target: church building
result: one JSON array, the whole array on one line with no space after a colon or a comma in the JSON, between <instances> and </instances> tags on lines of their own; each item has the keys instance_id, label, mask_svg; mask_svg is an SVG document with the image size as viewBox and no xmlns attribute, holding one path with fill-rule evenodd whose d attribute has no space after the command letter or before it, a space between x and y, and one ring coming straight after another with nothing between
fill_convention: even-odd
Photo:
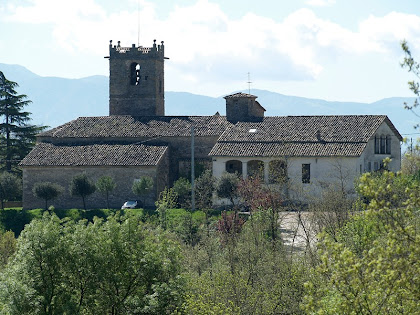
<instances>
[{"instance_id":1,"label":"church building","mask_svg":"<svg viewBox=\"0 0 420 315\"><path fill-rule=\"evenodd\" d=\"M244 178L257 175L268 185L283 185L285 196L291 199L306 200L312 196L319 196L326 187L340 183L342 188L351 193L355 178L364 172L376 171L383 167L383 158L392 158L387 169L399 171L401 163L400 144L402 137L386 115L304 116L265 116L265 110L253 94L237 93L225 96L226 104L226 116L216 114L212 116L165 116L164 63L164 41L157 45L155 40L152 47L113 45L111 40L109 47L109 116L81 117L38 135L36 146L20 164L23 170L23 209L42 207L44 202L33 195L32 189L36 182L53 182L65 187L63 194L53 202L56 208L80 207L80 198L71 196L68 188L74 175L84 173L94 182L102 176L111 176L117 185L110 197L110 207L119 208L125 200L138 199L131 190L133 182L146 175L153 178L154 186L146 200L146 206L153 206L158 194L180 177L189 177L191 161L191 137L194 130L194 157L196 168L211 169L215 177L220 177L223 172L237 173ZM106 207L105 197L98 191L87 199L88 208Z\"/></svg>"}]
</instances>

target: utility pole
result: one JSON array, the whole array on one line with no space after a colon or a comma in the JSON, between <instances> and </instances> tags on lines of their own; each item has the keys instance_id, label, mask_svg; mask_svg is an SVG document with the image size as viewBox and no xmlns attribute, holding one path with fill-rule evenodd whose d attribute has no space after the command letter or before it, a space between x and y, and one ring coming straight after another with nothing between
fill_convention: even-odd
<instances>
[{"instance_id":1,"label":"utility pole","mask_svg":"<svg viewBox=\"0 0 420 315\"><path fill-rule=\"evenodd\" d=\"M191 206L192 212L195 211L195 198L194 179L195 175L194 160L194 126L191 126Z\"/></svg>"}]
</instances>

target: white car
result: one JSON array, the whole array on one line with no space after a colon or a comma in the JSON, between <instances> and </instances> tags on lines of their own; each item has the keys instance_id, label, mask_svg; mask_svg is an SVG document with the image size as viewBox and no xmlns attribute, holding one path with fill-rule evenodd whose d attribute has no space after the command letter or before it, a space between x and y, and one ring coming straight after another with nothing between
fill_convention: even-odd
<instances>
[{"instance_id":1,"label":"white car","mask_svg":"<svg viewBox=\"0 0 420 315\"><path fill-rule=\"evenodd\" d=\"M128 200L130 201L126 201L121 208L122 209L133 209L140 208L140 202L139 202L135 200Z\"/></svg>"}]
</instances>

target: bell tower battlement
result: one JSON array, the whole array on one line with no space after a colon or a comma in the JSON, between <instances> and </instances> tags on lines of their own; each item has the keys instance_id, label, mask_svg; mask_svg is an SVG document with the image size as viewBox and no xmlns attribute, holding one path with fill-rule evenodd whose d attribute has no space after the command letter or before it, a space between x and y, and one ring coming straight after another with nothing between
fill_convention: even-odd
<instances>
[{"instance_id":1,"label":"bell tower battlement","mask_svg":"<svg viewBox=\"0 0 420 315\"><path fill-rule=\"evenodd\" d=\"M117 45L112 46L112 39L109 46L109 57L110 70L109 81L109 115L153 116L161 116L165 115L164 106L164 59L169 59L164 57L164 43L162 40L161 45L156 45L155 39L152 47L135 46L133 43L131 47L122 47L119 40Z\"/></svg>"}]
</instances>

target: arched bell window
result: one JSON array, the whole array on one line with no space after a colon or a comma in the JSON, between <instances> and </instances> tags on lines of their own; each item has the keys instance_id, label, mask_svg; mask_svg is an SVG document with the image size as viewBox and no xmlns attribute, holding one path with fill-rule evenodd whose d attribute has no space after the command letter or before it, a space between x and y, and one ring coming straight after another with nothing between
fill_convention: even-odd
<instances>
[{"instance_id":1,"label":"arched bell window","mask_svg":"<svg viewBox=\"0 0 420 315\"><path fill-rule=\"evenodd\" d=\"M140 64L136 63L132 63L131 65L131 69L130 78L131 85L139 85L140 83L141 76L140 75L140 71L141 67Z\"/></svg>"}]
</instances>

